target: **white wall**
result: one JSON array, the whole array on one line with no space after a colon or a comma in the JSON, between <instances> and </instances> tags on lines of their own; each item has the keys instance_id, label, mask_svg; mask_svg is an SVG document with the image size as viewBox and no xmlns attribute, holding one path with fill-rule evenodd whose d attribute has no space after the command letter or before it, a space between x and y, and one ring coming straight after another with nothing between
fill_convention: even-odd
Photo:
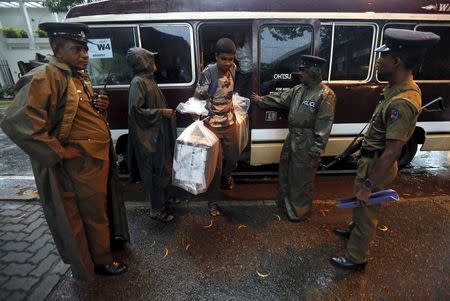
<instances>
[{"instance_id":1,"label":"white wall","mask_svg":"<svg viewBox=\"0 0 450 301\"><path fill-rule=\"evenodd\" d=\"M14 81L17 82L19 73L20 73L17 64L19 60L26 62L35 58L35 53L38 52L45 55L50 54L51 50L47 40L40 39L41 42L37 45L39 49L30 49L28 44L26 43L22 45L7 45L5 39L1 33L0 36L0 48L1 56L7 59ZM19 8L0 8L0 28L9 27L22 28L26 30L26 22ZM38 24L44 22L52 22L56 21L54 15L45 8L27 8L28 13L33 31L38 28ZM64 19L66 13L57 15L60 21ZM0 78L0 83L3 84L3 79Z\"/></svg>"}]
</instances>

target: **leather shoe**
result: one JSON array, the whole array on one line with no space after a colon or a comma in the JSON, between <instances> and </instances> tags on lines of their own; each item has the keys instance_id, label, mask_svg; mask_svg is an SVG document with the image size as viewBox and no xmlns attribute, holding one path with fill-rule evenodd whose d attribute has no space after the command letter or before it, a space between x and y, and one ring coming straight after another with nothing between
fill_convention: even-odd
<instances>
[{"instance_id":1,"label":"leather shoe","mask_svg":"<svg viewBox=\"0 0 450 301\"><path fill-rule=\"evenodd\" d=\"M117 262L113 261L111 264L103 265L99 265L95 266L95 273L103 275L112 276L119 275L123 273L127 270L127 265Z\"/></svg>"},{"instance_id":2,"label":"leather shoe","mask_svg":"<svg viewBox=\"0 0 450 301\"><path fill-rule=\"evenodd\" d=\"M350 238L351 232L349 229L338 228L334 228L333 230L334 234L343 238L348 239Z\"/></svg>"},{"instance_id":3,"label":"leather shoe","mask_svg":"<svg viewBox=\"0 0 450 301\"><path fill-rule=\"evenodd\" d=\"M367 262L359 263L355 263L351 261L344 256L334 256L330 257L330 262L334 265L341 268L346 269L358 271L360 271L364 270L365 266L366 266Z\"/></svg>"}]
</instances>

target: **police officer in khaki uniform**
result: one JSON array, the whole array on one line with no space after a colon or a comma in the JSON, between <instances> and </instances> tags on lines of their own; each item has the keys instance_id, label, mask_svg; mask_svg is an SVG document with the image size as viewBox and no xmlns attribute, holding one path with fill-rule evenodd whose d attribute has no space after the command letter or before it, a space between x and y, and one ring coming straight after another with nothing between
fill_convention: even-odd
<instances>
[{"instance_id":1,"label":"police officer in khaki uniform","mask_svg":"<svg viewBox=\"0 0 450 301\"><path fill-rule=\"evenodd\" d=\"M360 206L353 209L353 220L348 229L333 229L336 234L348 239L346 256L335 256L330 258L332 264L342 268L357 270L364 269L367 262L367 254L369 245L373 238L378 221L378 206L368 206L367 202L372 192L383 190L397 175L397 160L400 156L403 145L407 142L413 133L421 109L421 92L418 86L413 80L412 72L418 66L426 46L438 42L440 37L433 33L399 29L386 29L385 34L386 44L376 49L381 55L377 63L378 77L388 81L388 85L383 91L381 100L375 110L362 143L361 156L358 164L354 187L355 196L360 201Z\"/></svg>"},{"instance_id":2,"label":"police officer in khaki uniform","mask_svg":"<svg viewBox=\"0 0 450 301\"><path fill-rule=\"evenodd\" d=\"M110 135L109 127L104 115L109 103L107 96L94 93L89 77L85 72L88 62L88 51L86 34L89 30L88 25L77 23L43 23L38 27L48 32L50 42L54 55L50 57L49 63L34 69L23 77L16 86L17 94L1 125L5 133L30 156L37 187L47 221L59 252L64 262L71 264L73 276L85 280L91 279L94 272L107 275L117 275L126 271L127 266L113 260L110 242L116 240L129 240L125 209L116 185L115 160Z\"/></svg>"},{"instance_id":3,"label":"police officer in khaki uniform","mask_svg":"<svg viewBox=\"0 0 450 301\"><path fill-rule=\"evenodd\" d=\"M261 97L254 92L250 98L262 108L276 107L289 110L288 122L289 132L284 143L280 159L279 170L278 203L285 211L290 221L296 222L306 219L311 209L313 185L315 175L320 155L325 149L333 123L336 99L334 92L327 86L322 83L321 69L326 60L319 57L303 54L299 68L300 79L302 83L281 94L272 94Z\"/></svg>"}]
</instances>

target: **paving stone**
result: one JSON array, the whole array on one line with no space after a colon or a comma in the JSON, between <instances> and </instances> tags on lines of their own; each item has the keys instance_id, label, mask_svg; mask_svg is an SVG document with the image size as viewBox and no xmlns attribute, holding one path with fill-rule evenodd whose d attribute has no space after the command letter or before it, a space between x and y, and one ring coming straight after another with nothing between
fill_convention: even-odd
<instances>
[{"instance_id":1,"label":"paving stone","mask_svg":"<svg viewBox=\"0 0 450 301\"><path fill-rule=\"evenodd\" d=\"M44 274L51 269L51 268L59 258L59 257L53 254L49 254L44 260L40 262L37 268L32 271L31 272L30 274L31 276L40 277Z\"/></svg>"},{"instance_id":2,"label":"paving stone","mask_svg":"<svg viewBox=\"0 0 450 301\"><path fill-rule=\"evenodd\" d=\"M27 233L17 232L7 232L0 236L0 240L7 241L23 241L25 237L29 236L28 235Z\"/></svg>"},{"instance_id":3,"label":"paving stone","mask_svg":"<svg viewBox=\"0 0 450 301\"><path fill-rule=\"evenodd\" d=\"M27 294L24 292L15 291L10 295L8 297L8 301L20 301L25 300Z\"/></svg>"},{"instance_id":4,"label":"paving stone","mask_svg":"<svg viewBox=\"0 0 450 301\"><path fill-rule=\"evenodd\" d=\"M22 220L28 215L25 213L20 214L22 215L14 216L5 216L1 218L0 223L1 224L5 224L9 223L13 224L22 223Z\"/></svg>"},{"instance_id":5,"label":"paving stone","mask_svg":"<svg viewBox=\"0 0 450 301\"><path fill-rule=\"evenodd\" d=\"M24 227L23 232L30 233L32 232L43 224L45 218L39 217L25 228Z\"/></svg>"},{"instance_id":6,"label":"paving stone","mask_svg":"<svg viewBox=\"0 0 450 301\"><path fill-rule=\"evenodd\" d=\"M15 251L19 252L23 251L30 246L30 244L26 242L21 241L17 242L15 241L11 241L2 246L2 250L7 251Z\"/></svg>"},{"instance_id":7,"label":"paving stone","mask_svg":"<svg viewBox=\"0 0 450 301\"><path fill-rule=\"evenodd\" d=\"M51 238L52 237L48 234L43 234L41 237L34 241L32 245L26 250L30 252L34 252L38 251L41 247L45 245L47 241L49 241Z\"/></svg>"},{"instance_id":8,"label":"paving stone","mask_svg":"<svg viewBox=\"0 0 450 301\"><path fill-rule=\"evenodd\" d=\"M69 264L65 264L61 259L51 271L52 274L56 274L61 276L64 275L70 266Z\"/></svg>"},{"instance_id":9,"label":"paving stone","mask_svg":"<svg viewBox=\"0 0 450 301\"><path fill-rule=\"evenodd\" d=\"M18 290L29 291L33 285L34 285L40 280L39 278L31 277L32 276L26 277L19 277L13 276L15 277L12 277L2 286L4 289L12 291L13 290Z\"/></svg>"},{"instance_id":10,"label":"paving stone","mask_svg":"<svg viewBox=\"0 0 450 301\"><path fill-rule=\"evenodd\" d=\"M32 270L36 268L36 266L31 264L26 263L22 264L10 263L6 268L1 271L3 275L14 276L25 276L29 274Z\"/></svg>"},{"instance_id":11,"label":"paving stone","mask_svg":"<svg viewBox=\"0 0 450 301\"><path fill-rule=\"evenodd\" d=\"M32 204L27 204L25 205L24 205L21 207L20 208L21 211L35 211L31 209L36 209L36 205Z\"/></svg>"},{"instance_id":12,"label":"paving stone","mask_svg":"<svg viewBox=\"0 0 450 301\"><path fill-rule=\"evenodd\" d=\"M6 202L1 202L0 204L0 208L6 210L15 210L20 208L24 205L25 205L24 203L20 203Z\"/></svg>"},{"instance_id":13,"label":"paving stone","mask_svg":"<svg viewBox=\"0 0 450 301\"><path fill-rule=\"evenodd\" d=\"M10 291L7 291L3 289L0 289L0 300L8 300L8 296L10 295Z\"/></svg>"},{"instance_id":14,"label":"paving stone","mask_svg":"<svg viewBox=\"0 0 450 301\"><path fill-rule=\"evenodd\" d=\"M1 257L0 261L7 263L14 263L12 262L19 263L23 263L29 258L33 255L33 253L25 252L8 252L5 256Z\"/></svg>"},{"instance_id":15,"label":"paving stone","mask_svg":"<svg viewBox=\"0 0 450 301\"><path fill-rule=\"evenodd\" d=\"M24 220L23 219L23 223L28 224L32 223L33 222L37 219L42 215L44 214L40 211L38 210L36 211L30 215Z\"/></svg>"},{"instance_id":16,"label":"paving stone","mask_svg":"<svg viewBox=\"0 0 450 301\"><path fill-rule=\"evenodd\" d=\"M46 229L47 229L47 225L41 225L41 226L33 231L28 237L24 238L24 241L31 242L33 242L37 240L44 234Z\"/></svg>"},{"instance_id":17,"label":"paving stone","mask_svg":"<svg viewBox=\"0 0 450 301\"><path fill-rule=\"evenodd\" d=\"M9 277L4 275L0 275L0 287L1 289L1 285L6 282L9 278Z\"/></svg>"},{"instance_id":18,"label":"paving stone","mask_svg":"<svg viewBox=\"0 0 450 301\"><path fill-rule=\"evenodd\" d=\"M48 243L42 247L34 256L29 259L29 262L31 262L35 264L37 264L42 260L48 256L49 254L55 247L53 244Z\"/></svg>"},{"instance_id":19,"label":"paving stone","mask_svg":"<svg viewBox=\"0 0 450 301\"><path fill-rule=\"evenodd\" d=\"M32 294L28 297L28 300L32 301L37 300L44 300L49 294L55 286L56 286L60 279L60 277L56 275L49 275L34 289Z\"/></svg>"},{"instance_id":20,"label":"paving stone","mask_svg":"<svg viewBox=\"0 0 450 301\"><path fill-rule=\"evenodd\" d=\"M2 231L5 232L19 232L25 228L26 226L27 225L19 224L9 224L9 223L3 226L2 227Z\"/></svg>"},{"instance_id":21,"label":"paving stone","mask_svg":"<svg viewBox=\"0 0 450 301\"><path fill-rule=\"evenodd\" d=\"M9 209L2 211L0 214L2 216L10 216L15 217L20 215L23 214L21 211L17 210L10 210Z\"/></svg>"}]
</instances>

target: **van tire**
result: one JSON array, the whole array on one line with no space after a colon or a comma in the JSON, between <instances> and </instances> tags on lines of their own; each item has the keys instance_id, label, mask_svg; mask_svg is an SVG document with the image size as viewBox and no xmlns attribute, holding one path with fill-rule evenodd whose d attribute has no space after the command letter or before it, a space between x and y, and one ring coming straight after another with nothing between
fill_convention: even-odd
<instances>
[{"instance_id":1,"label":"van tire","mask_svg":"<svg viewBox=\"0 0 450 301\"><path fill-rule=\"evenodd\" d=\"M418 148L417 139L415 135L413 135L407 142L403 147L401 153L400 157L398 161L398 165L399 169L401 169L407 166L413 159L416 153Z\"/></svg>"}]
</instances>

